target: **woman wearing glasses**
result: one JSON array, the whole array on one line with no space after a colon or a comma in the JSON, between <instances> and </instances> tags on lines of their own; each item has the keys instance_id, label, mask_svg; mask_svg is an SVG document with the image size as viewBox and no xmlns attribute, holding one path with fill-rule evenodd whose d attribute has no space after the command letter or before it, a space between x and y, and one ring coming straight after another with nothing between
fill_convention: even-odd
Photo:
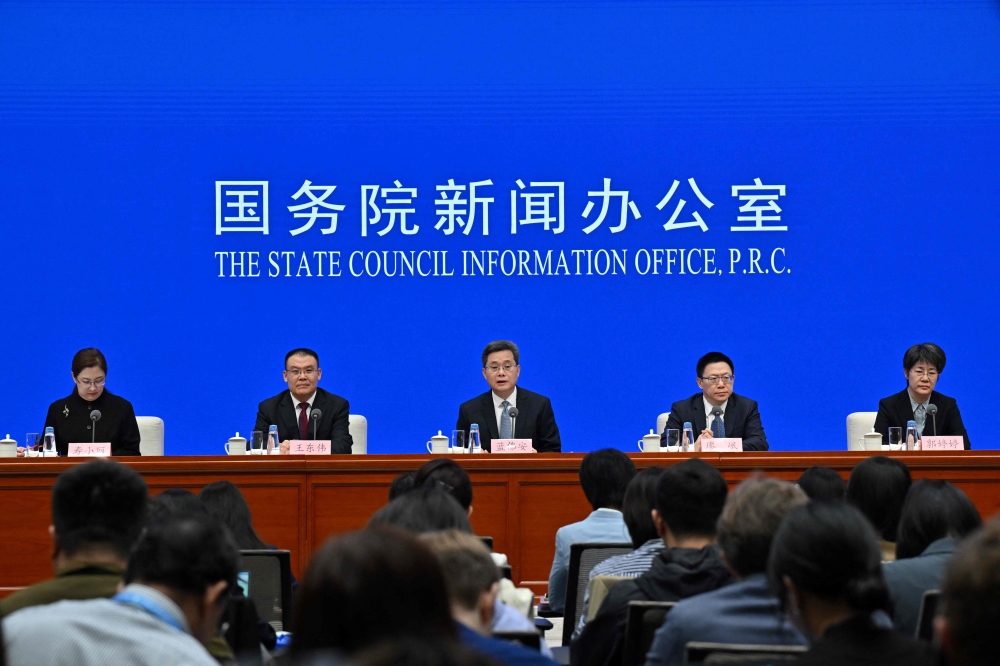
<instances>
[{"instance_id":1,"label":"woman wearing glasses","mask_svg":"<svg viewBox=\"0 0 1000 666\"><path fill-rule=\"evenodd\" d=\"M965 449L972 448L955 399L936 392L936 384L945 366L946 358L944 351L937 345L929 342L911 346L904 355L903 363L904 373L907 380L907 388L898 393L880 400L874 430L882 434L884 443L888 443L889 428L901 428L901 434L905 434L908 420L915 421L918 435L959 436L964 437Z\"/></svg>"},{"instance_id":2,"label":"woman wearing glasses","mask_svg":"<svg viewBox=\"0 0 1000 666\"><path fill-rule=\"evenodd\" d=\"M72 374L75 385L73 392L67 397L53 402L48 410L44 426L54 428L57 449L61 456L66 456L69 443L111 442L112 455L140 455L140 433L132 405L125 399L110 393L105 387L107 363L103 354L97 348L87 348L75 353L72 362ZM94 420L91 414L100 411L100 419Z\"/></svg>"}]
</instances>

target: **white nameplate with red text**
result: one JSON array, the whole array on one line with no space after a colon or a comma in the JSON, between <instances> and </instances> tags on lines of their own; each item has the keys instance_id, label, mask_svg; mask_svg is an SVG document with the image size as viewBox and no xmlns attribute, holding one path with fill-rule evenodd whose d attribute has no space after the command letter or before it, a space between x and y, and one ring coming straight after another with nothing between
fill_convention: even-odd
<instances>
[{"instance_id":1,"label":"white nameplate with red text","mask_svg":"<svg viewBox=\"0 0 1000 666\"><path fill-rule=\"evenodd\" d=\"M332 440L290 440L289 445L289 454L294 455L324 455L331 454L332 450Z\"/></svg>"},{"instance_id":2,"label":"white nameplate with red text","mask_svg":"<svg viewBox=\"0 0 1000 666\"><path fill-rule=\"evenodd\" d=\"M743 452L742 438L702 438L701 443L701 450L704 452Z\"/></svg>"},{"instance_id":3,"label":"white nameplate with red text","mask_svg":"<svg viewBox=\"0 0 1000 666\"><path fill-rule=\"evenodd\" d=\"M532 439L491 439L491 453L532 453Z\"/></svg>"},{"instance_id":4,"label":"white nameplate with red text","mask_svg":"<svg viewBox=\"0 0 1000 666\"><path fill-rule=\"evenodd\" d=\"M111 457L111 443L69 443L67 451L69 457Z\"/></svg>"},{"instance_id":5,"label":"white nameplate with red text","mask_svg":"<svg viewBox=\"0 0 1000 666\"><path fill-rule=\"evenodd\" d=\"M924 436L921 440L921 449L928 451L951 450L964 450L964 438L961 436Z\"/></svg>"}]
</instances>

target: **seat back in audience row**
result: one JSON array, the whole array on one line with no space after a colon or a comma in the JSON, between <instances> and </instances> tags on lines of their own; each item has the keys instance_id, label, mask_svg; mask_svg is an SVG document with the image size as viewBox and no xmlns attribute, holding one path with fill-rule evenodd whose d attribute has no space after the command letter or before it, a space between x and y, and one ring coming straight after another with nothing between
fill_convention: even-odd
<instances>
[{"instance_id":1,"label":"seat back in audience row","mask_svg":"<svg viewBox=\"0 0 1000 666\"><path fill-rule=\"evenodd\" d=\"M639 601L630 601L627 610L623 649L622 666L639 666L645 663L647 654L652 644L655 633L663 624L667 614L677 602Z\"/></svg>"},{"instance_id":2,"label":"seat back in audience row","mask_svg":"<svg viewBox=\"0 0 1000 666\"><path fill-rule=\"evenodd\" d=\"M631 552L633 548L632 543L571 543L565 603L563 629L563 645L568 646L583 609L585 592L589 583L590 572L598 564L611 557Z\"/></svg>"}]
</instances>

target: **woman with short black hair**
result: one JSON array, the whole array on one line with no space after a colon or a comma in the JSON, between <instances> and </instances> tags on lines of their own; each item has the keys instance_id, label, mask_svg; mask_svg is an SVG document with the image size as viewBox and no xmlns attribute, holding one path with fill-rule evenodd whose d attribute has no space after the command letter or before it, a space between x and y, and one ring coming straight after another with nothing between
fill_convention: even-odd
<instances>
[{"instance_id":1,"label":"woman with short black hair","mask_svg":"<svg viewBox=\"0 0 1000 666\"><path fill-rule=\"evenodd\" d=\"M911 477L908 467L899 460L883 456L873 456L858 464L852 471L848 482L846 498L848 502L854 505L871 523L879 535L883 561L889 561L895 559L897 533L902 506L911 484Z\"/></svg>"}]
</instances>

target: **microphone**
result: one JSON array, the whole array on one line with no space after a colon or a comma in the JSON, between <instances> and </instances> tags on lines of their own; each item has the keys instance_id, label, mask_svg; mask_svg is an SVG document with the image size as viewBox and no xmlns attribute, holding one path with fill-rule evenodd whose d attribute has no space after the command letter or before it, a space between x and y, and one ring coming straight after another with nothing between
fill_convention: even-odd
<instances>
[{"instance_id":1,"label":"microphone","mask_svg":"<svg viewBox=\"0 0 1000 666\"><path fill-rule=\"evenodd\" d=\"M316 434L318 422L322 415L322 411L314 408L310 413L310 418L313 422L313 439L316 440Z\"/></svg>"},{"instance_id":2,"label":"microphone","mask_svg":"<svg viewBox=\"0 0 1000 666\"><path fill-rule=\"evenodd\" d=\"M723 411L720 406L715 406L711 411L711 415L721 419L723 416ZM714 436L714 429L713 434Z\"/></svg>"},{"instance_id":3,"label":"microphone","mask_svg":"<svg viewBox=\"0 0 1000 666\"><path fill-rule=\"evenodd\" d=\"M518 413L517 407L508 407L508 414L511 419L512 423L511 434L512 440L515 436L514 434L516 429L516 420Z\"/></svg>"},{"instance_id":4,"label":"microphone","mask_svg":"<svg viewBox=\"0 0 1000 666\"><path fill-rule=\"evenodd\" d=\"M933 404L928 404L926 408L927 414L931 415L932 419L933 429L934 436L936 436L936 414L938 410L937 406Z\"/></svg>"},{"instance_id":5,"label":"microphone","mask_svg":"<svg viewBox=\"0 0 1000 666\"><path fill-rule=\"evenodd\" d=\"M101 411L95 409L90 412L90 418L93 422L92 433L92 445L95 441L96 434L96 422L101 419L102 415Z\"/></svg>"}]
</instances>

